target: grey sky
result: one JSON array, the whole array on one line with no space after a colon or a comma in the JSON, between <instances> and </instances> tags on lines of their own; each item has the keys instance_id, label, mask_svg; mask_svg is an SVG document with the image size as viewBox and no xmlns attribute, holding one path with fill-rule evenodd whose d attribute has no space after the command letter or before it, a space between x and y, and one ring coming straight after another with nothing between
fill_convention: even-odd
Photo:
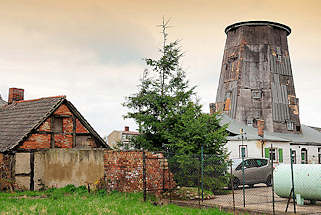
<instances>
[{"instance_id":1,"label":"grey sky","mask_svg":"<svg viewBox=\"0 0 321 215\"><path fill-rule=\"evenodd\" d=\"M72 1L68 2L31 0L13 1L3 0L2 5L0 27L1 36L0 41L0 93L6 100L9 87L25 88L25 98L30 99L49 96L66 95L100 134L104 136L114 130L120 130L126 125L137 128L132 120L123 120L122 115L127 111L121 105L125 97L137 91L137 85L145 66L142 58L158 56L158 50L161 40L160 29L155 26L160 23L163 16L170 17L173 28L169 28L170 40L180 39L184 52L183 67L192 85L197 85L196 91L204 107L204 111L208 113L208 104L215 100L225 40L224 28L231 23L247 20L267 20L279 22L288 25L292 28L292 33L288 38L290 54L297 96L300 98L300 117L302 123L321 127L320 109L321 105L321 77L320 73L321 63L319 51L321 47L320 36L321 15L316 8L321 8L318 1L308 1L304 4L299 1L262 1L246 0L240 6L238 1L232 1L227 3L211 1L156 1L152 4L145 0L132 2L133 1ZM287 6L287 10L280 10Z\"/></svg>"}]
</instances>

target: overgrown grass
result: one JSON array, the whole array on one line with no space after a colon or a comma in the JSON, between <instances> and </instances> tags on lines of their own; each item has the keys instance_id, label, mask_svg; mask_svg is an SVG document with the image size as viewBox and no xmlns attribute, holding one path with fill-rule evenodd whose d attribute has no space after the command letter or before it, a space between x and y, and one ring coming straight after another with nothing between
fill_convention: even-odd
<instances>
[{"instance_id":1,"label":"overgrown grass","mask_svg":"<svg viewBox=\"0 0 321 215\"><path fill-rule=\"evenodd\" d=\"M228 214L215 209L201 209L180 207L172 204L161 206L155 206L150 202L143 202L141 193L122 193L116 192L105 194L107 193L103 191L92 193L88 193L85 187L79 187L77 188L71 185L65 187L60 189L51 189L44 191L31 191L12 193L0 193L0 215L9 214L74 214L100 214L123 215L141 215L154 214L161 215L165 214L184 215L203 215Z\"/></svg>"}]
</instances>

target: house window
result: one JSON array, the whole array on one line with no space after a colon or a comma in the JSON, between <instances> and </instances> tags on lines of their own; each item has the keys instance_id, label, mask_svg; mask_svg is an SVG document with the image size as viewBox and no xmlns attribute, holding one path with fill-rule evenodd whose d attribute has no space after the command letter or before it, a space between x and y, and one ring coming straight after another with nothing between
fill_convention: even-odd
<instances>
[{"instance_id":1,"label":"house window","mask_svg":"<svg viewBox=\"0 0 321 215\"><path fill-rule=\"evenodd\" d=\"M272 158L274 162L277 162L282 163L283 161L283 149L281 148L265 148L265 158L269 158L271 160Z\"/></svg>"},{"instance_id":2,"label":"house window","mask_svg":"<svg viewBox=\"0 0 321 215\"><path fill-rule=\"evenodd\" d=\"M289 131L293 131L293 122L287 121L287 128Z\"/></svg>"},{"instance_id":3,"label":"house window","mask_svg":"<svg viewBox=\"0 0 321 215\"><path fill-rule=\"evenodd\" d=\"M269 156L272 160L273 158L273 161L277 161L276 149L275 148L271 148L273 149L270 149Z\"/></svg>"},{"instance_id":4,"label":"house window","mask_svg":"<svg viewBox=\"0 0 321 215\"><path fill-rule=\"evenodd\" d=\"M292 157L291 155L293 163L294 164L296 164L296 151L294 150L292 150Z\"/></svg>"},{"instance_id":5,"label":"house window","mask_svg":"<svg viewBox=\"0 0 321 215\"><path fill-rule=\"evenodd\" d=\"M321 148L318 148L318 163L321 164Z\"/></svg>"},{"instance_id":6,"label":"house window","mask_svg":"<svg viewBox=\"0 0 321 215\"><path fill-rule=\"evenodd\" d=\"M247 119L247 125L253 127L253 119Z\"/></svg>"},{"instance_id":7,"label":"house window","mask_svg":"<svg viewBox=\"0 0 321 215\"><path fill-rule=\"evenodd\" d=\"M300 126L296 126L296 131L299 132L301 131L301 127Z\"/></svg>"},{"instance_id":8,"label":"house window","mask_svg":"<svg viewBox=\"0 0 321 215\"><path fill-rule=\"evenodd\" d=\"M301 150L301 164L307 164L307 149L303 148Z\"/></svg>"},{"instance_id":9,"label":"house window","mask_svg":"<svg viewBox=\"0 0 321 215\"><path fill-rule=\"evenodd\" d=\"M53 127L52 130L53 132L57 132L62 133L63 131L63 118L58 117L54 117L52 118L53 120L53 125L52 123Z\"/></svg>"},{"instance_id":10,"label":"house window","mask_svg":"<svg viewBox=\"0 0 321 215\"><path fill-rule=\"evenodd\" d=\"M246 157L248 156L247 145L240 145L239 148L239 157L241 158L243 157L241 156Z\"/></svg>"}]
</instances>

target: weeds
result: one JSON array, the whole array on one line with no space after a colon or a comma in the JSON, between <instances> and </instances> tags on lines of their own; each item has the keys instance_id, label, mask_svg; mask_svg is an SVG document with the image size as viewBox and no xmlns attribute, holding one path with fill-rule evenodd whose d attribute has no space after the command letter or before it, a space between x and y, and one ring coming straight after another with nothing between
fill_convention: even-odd
<instances>
[{"instance_id":1,"label":"weeds","mask_svg":"<svg viewBox=\"0 0 321 215\"><path fill-rule=\"evenodd\" d=\"M226 214L216 209L205 209L185 208L174 205L155 206L149 202L143 202L142 197L142 193L130 193L110 192L108 193L104 190L99 190L95 192L88 193L86 186L76 187L72 185L67 186L59 189L53 188L43 191L30 191L11 193L0 193L0 215L5 214L54 214L58 215L71 214L104 214L121 215L126 214L130 215L149 214L158 214L162 215L169 214L189 214L193 215Z\"/></svg>"}]
</instances>

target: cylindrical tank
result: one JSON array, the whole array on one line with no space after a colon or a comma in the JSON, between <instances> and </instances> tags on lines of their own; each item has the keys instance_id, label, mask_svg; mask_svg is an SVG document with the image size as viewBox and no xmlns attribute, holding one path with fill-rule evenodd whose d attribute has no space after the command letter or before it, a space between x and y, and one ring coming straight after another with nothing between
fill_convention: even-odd
<instances>
[{"instance_id":1,"label":"cylindrical tank","mask_svg":"<svg viewBox=\"0 0 321 215\"><path fill-rule=\"evenodd\" d=\"M300 194L302 198L309 200L321 200L321 165L317 164L294 164L293 167L294 182L294 186L295 194ZM274 180L274 189L276 194L281 197L288 198L292 187L291 176L291 164L281 164L275 168L273 176Z\"/></svg>"}]
</instances>

